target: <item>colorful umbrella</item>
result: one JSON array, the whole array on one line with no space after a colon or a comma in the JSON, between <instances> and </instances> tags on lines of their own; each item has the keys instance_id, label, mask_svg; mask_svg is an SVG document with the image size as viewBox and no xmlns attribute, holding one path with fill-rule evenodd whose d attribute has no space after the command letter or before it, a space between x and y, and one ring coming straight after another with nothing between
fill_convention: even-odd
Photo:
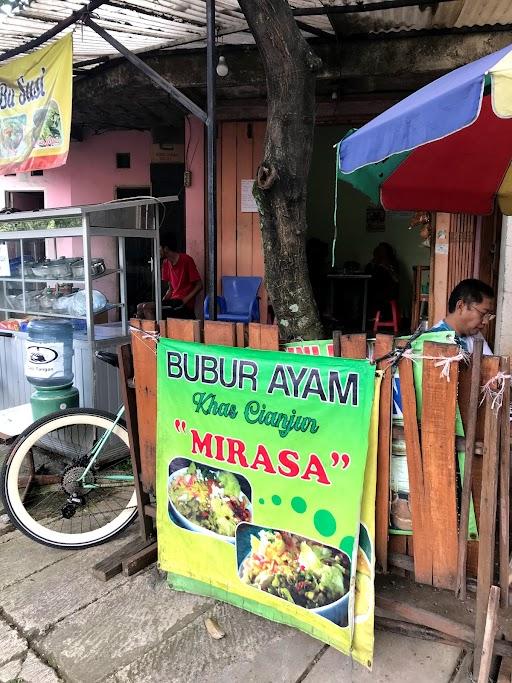
<instances>
[{"instance_id":1,"label":"colorful umbrella","mask_svg":"<svg viewBox=\"0 0 512 683\"><path fill-rule=\"evenodd\" d=\"M447 74L403 100L358 130L352 129L337 146L337 176L365 193L376 203L380 201L386 210L425 210L455 213L492 214L496 195L503 214L512 215L512 45Z\"/></svg>"}]
</instances>

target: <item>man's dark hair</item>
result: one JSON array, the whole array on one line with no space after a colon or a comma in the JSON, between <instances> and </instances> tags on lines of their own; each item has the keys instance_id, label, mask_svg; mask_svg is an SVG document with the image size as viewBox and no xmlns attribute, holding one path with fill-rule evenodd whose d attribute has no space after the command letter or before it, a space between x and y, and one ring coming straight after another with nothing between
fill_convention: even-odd
<instances>
[{"instance_id":1,"label":"man's dark hair","mask_svg":"<svg viewBox=\"0 0 512 683\"><path fill-rule=\"evenodd\" d=\"M490 298L494 298L495 294L493 289L489 285L478 279L465 279L458 283L451 293L448 302L448 312L452 314L455 310L457 302L461 300L468 306L474 303L481 303L484 297Z\"/></svg>"},{"instance_id":2,"label":"man's dark hair","mask_svg":"<svg viewBox=\"0 0 512 683\"><path fill-rule=\"evenodd\" d=\"M162 248L167 247L170 251L177 252L179 251L178 245L178 241L176 236L172 234L166 235L160 239L160 245Z\"/></svg>"}]
</instances>

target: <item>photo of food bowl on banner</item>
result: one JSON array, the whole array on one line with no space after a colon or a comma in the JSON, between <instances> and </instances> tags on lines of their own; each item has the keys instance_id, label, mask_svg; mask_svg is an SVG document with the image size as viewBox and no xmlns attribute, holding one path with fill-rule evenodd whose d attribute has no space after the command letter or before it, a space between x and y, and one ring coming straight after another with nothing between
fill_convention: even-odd
<instances>
[{"instance_id":1,"label":"photo of food bowl on banner","mask_svg":"<svg viewBox=\"0 0 512 683\"><path fill-rule=\"evenodd\" d=\"M201 345L161 338L158 345L157 510L160 567L168 573L172 588L213 596L273 620L292 625L328 643L371 668L373 655L375 470L378 398L376 368L368 361Z\"/></svg>"}]
</instances>

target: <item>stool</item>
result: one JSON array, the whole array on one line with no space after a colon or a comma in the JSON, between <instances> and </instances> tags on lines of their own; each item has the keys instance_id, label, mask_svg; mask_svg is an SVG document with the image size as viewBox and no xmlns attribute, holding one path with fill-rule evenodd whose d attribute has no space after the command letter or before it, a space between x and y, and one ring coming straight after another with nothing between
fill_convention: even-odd
<instances>
[{"instance_id":1,"label":"stool","mask_svg":"<svg viewBox=\"0 0 512 683\"><path fill-rule=\"evenodd\" d=\"M391 320L381 320L381 312L382 311L378 310L374 321L373 332L376 333L379 328L392 328L395 335L397 335L399 330L399 323L398 304L396 300L392 300L389 302L391 309Z\"/></svg>"}]
</instances>

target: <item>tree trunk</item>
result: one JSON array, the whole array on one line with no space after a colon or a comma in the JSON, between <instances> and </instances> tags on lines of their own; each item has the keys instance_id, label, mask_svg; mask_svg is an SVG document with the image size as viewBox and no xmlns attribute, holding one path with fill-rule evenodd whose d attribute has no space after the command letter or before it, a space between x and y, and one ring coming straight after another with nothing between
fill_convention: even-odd
<instances>
[{"instance_id":1,"label":"tree trunk","mask_svg":"<svg viewBox=\"0 0 512 683\"><path fill-rule=\"evenodd\" d=\"M299 31L286 0L238 0L256 42L266 72L268 113L263 159L259 167L253 192L260 212L266 284L282 337L286 339L302 338L307 339L322 338L322 329L308 274L305 245L307 226L306 215L307 181L311 160L315 111L315 89L316 73L322 62L313 53Z\"/></svg>"}]
</instances>

